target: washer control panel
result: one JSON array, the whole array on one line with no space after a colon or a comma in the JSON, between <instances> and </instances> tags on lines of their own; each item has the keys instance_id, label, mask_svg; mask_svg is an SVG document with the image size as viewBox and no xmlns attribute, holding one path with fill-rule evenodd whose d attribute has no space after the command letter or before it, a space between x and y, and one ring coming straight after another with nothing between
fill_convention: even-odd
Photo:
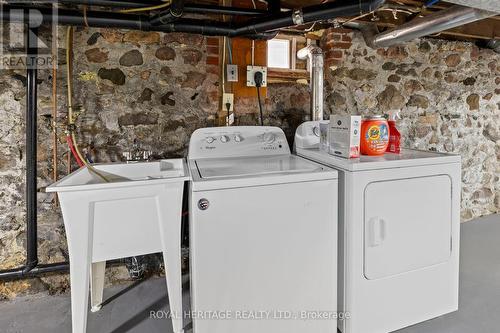
<instances>
[{"instance_id":1,"label":"washer control panel","mask_svg":"<svg viewBox=\"0 0 500 333\"><path fill-rule=\"evenodd\" d=\"M190 141L188 159L232 157L259 156L290 154L289 146L284 133L280 128L267 126L235 126L233 127L220 127L204 128L196 130L192 135Z\"/></svg>"}]
</instances>

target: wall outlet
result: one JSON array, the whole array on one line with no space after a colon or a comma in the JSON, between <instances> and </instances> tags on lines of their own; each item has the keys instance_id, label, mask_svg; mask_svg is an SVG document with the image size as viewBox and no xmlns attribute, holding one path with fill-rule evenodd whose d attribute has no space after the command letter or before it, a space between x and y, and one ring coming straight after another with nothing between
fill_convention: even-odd
<instances>
[{"instance_id":1,"label":"wall outlet","mask_svg":"<svg viewBox=\"0 0 500 333\"><path fill-rule=\"evenodd\" d=\"M238 66L234 64L228 64L226 68L227 70L227 81L230 82L237 82L238 80Z\"/></svg>"},{"instance_id":2,"label":"wall outlet","mask_svg":"<svg viewBox=\"0 0 500 333\"><path fill-rule=\"evenodd\" d=\"M228 111L232 112L234 109L234 94L232 93L225 93L223 94L222 105L222 110L227 112L227 108L226 104L230 103L230 110Z\"/></svg>"},{"instance_id":3,"label":"wall outlet","mask_svg":"<svg viewBox=\"0 0 500 333\"><path fill-rule=\"evenodd\" d=\"M254 66L248 65L247 68L247 86L252 87L256 87L255 83L254 76L256 72L262 72L263 76L263 81L261 87L266 87L267 85L267 68L262 66Z\"/></svg>"}]
</instances>

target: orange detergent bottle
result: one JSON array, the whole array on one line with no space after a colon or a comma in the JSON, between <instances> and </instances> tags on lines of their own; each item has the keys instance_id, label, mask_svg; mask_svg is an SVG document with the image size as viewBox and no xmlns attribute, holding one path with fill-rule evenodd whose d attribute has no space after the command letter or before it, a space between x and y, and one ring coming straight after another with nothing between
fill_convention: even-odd
<instances>
[{"instance_id":1,"label":"orange detergent bottle","mask_svg":"<svg viewBox=\"0 0 500 333\"><path fill-rule=\"evenodd\" d=\"M361 154L366 155L371 155L373 156L382 155L386 152L389 141L389 128L387 120L381 116L372 116L367 118L362 121L361 130L361 139L360 144Z\"/></svg>"}]
</instances>

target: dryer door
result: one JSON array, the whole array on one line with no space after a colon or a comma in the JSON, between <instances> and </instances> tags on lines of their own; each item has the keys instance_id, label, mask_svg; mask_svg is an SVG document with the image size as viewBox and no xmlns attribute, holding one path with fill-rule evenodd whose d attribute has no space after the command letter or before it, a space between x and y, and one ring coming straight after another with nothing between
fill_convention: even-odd
<instances>
[{"instance_id":1,"label":"dryer door","mask_svg":"<svg viewBox=\"0 0 500 333\"><path fill-rule=\"evenodd\" d=\"M364 200L365 205L364 214L364 274L367 279L377 279L434 265L447 261L451 253L451 201L452 191L451 179L446 175L434 176L375 182L370 183L365 187Z\"/></svg>"}]
</instances>

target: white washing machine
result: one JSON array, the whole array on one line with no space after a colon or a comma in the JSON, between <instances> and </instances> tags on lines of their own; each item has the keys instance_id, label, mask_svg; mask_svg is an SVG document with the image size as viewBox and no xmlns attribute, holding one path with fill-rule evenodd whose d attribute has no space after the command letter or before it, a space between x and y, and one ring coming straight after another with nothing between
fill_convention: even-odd
<instances>
[{"instance_id":1,"label":"white washing machine","mask_svg":"<svg viewBox=\"0 0 500 333\"><path fill-rule=\"evenodd\" d=\"M345 320L339 320L338 327L344 333L386 333L454 311L458 309L459 247L459 222L461 175L460 156L413 150L403 150L401 154L386 154L380 157L365 156L351 160L333 156L318 149L317 122L306 122L297 129L295 140L296 155L336 168L339 172L339 247L338 312L345 312Z\"/></svg>"},{"instance_id":2,"label":"white washing machine","mask_svg":"<svg viewBox=\"0 0 500 333\"><path fill-rule=\"evenodd\" d=\"M337 261L337 172L332 169L290 154L289 146L282 130L274 127L220 127L198 129L192 135L189 148L189 165L192 176L190 199L190 242L191 288L193 328L195 333L302 333L307 332L330 333L336 329L336 291Z\"/></svg>"}]
</instances>

